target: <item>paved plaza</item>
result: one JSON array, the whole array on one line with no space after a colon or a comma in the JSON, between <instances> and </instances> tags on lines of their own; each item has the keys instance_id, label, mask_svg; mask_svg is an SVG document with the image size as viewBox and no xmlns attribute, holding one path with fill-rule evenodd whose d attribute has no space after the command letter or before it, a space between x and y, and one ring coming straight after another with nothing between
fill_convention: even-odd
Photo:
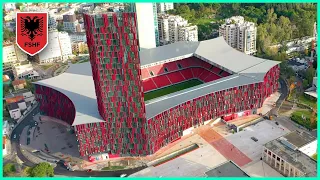
<instances>
[{"instance_id":1,"label":"paved plaza","mask_svg":"<svg viewBox=\"0 0 320 180\"><path fill-rule=\"evenodd\" d=\"M190 143L197 143L199 146L199 148L195 150L185 154L179 157L162 164L155 167L151 166L130 176L131 177L161 177L159 176L166 177L200 177L204 176L204 173L210 169L228 160L222 155L214 148L198 135L196 134L176 144L176 146L184 145Z\"/></svg>"},{"instance_id":2,"label":"paved plaza","mask_svg":"<svg viewBox=\"0 0 320 180\"><path fill-rule=\"evenodd\" d=\"M250 177L283 177L283 175L282 175L278 172L272 168L267 164L264 161L260 160L256 162L254 162L249 164L245 167L243 169L246 173L250 175Z\"/></svg>"}]
</instances>

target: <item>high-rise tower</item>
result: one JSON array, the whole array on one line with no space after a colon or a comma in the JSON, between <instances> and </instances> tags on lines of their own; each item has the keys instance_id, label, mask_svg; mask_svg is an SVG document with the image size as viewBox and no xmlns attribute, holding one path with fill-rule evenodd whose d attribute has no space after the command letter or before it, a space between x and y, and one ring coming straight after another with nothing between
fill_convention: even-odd
<instances>
[{"instance_id":1,"label":"high-rise tower","mask_svg":"<svg viewBox=\"0 0 320 180\"><path fill-rule=\"evenodd\" d=\"M114 13L100 14L97 13L93 14L84 14L84 20L90 57L90 61L97 99L98 110L102 118L106 121L101 128L107 131L106 137L102 137L105 144L109 145L106 151L110 150L114 154L137 154L141 155L146 154L147 147L145 131L146 118L145 117L145 106L143 98L143 90L142 88L139 52L139 44L137 36L137 25L135 13Z\"/></svg>"}]
</instances>

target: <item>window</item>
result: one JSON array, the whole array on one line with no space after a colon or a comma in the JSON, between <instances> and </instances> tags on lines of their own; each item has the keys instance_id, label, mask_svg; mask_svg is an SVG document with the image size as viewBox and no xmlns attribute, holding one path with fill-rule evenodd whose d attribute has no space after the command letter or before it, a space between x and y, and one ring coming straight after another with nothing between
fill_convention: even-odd
<instances>
[{"instance_id":1,"label":"window","mask_svg":"<svg viewBox=\"0 0 320 180\"><path fill-rule=\"evenodd\" d=\"M177 64L178 68L181 69L182 69L182 66L179 64Z\"/></svg>"},{"instance_id":2,"label":"window","mask_svg":"<svg viewBox=\"0 0 320 180\"><path fill-rule=\"evenodd\" d=\"M154 76L154 74L151 70L150 72L150 75L153 76Z\"/></svg>"},{"instance_id":3,"label":"window","mask_svg":"<svg viewBox=\"0 0 320 180\"><path fill-rule=\"evenodd\" d=\"M168 72L168 70L165 66L164 71L167 72Z\"/></svg>"}]
</instances>

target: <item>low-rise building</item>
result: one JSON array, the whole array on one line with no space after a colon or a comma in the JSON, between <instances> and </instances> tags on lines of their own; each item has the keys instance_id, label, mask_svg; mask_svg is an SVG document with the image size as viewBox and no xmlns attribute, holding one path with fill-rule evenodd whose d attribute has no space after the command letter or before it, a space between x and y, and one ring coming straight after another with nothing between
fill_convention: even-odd
<instances>
[{"instance_id":1,"label":"low-rise building","mask_svg":"<svg viewBox=\"0 0 320 180\"><path fill-rule=\"evenodd\" d=\"M26 80L24 79L20 79L13 81L12 84L15 90L24 89L27 85Z\"/></svg>"},{"instance_id":2,"label":"low-rise building","mask_svg":"<svg viewBox=\"0 0 320 180\"><path fill-rule=\"evenodd\" d=\"M72 52L77 54L78 53L88 53L88 48L87 43L78 41L79 42L73 42L72 45Z\"/></svg>"},{"instance_id":3,"label":"low-rise building","mask_svg":"<svg viewBox=\"0 0 320 180\"><path fill-rule=\"evenodd\" d=\"M40 77L39 73L33 69L33 68L32 64L24 64L26 65L22 65L14 67L14 71L13 72L15 79L39 79Z\"/></svg>"},{"instance_id":4,"label":"low-rise building","mask_svg":"<svg viewBox=\"0 0 320 180\"><path fill-rule=\"evenodd\" d=\"M18 102L14 102L16 103L7 104L8 112L9 110L10 117L16 120L20 118L22 114L18 104Z\"/></svg>"},{"instance_id":5,"label":"low-rise building","mask_svg":"<svg viewBox=\"0 0 320 180\"><path fill-rule=\"evenodd\" d=\"M87 41L86 34L81 32L79 33L74 33L70 34L70 38L71 42L80 42L78 41L85 42L86 44Z\"/></svg>"},{"instance_id":6,"label":"low-rise building","mask_svg":"<svg viewBox=\"0 0 320 180\"><path fill-rule=\"evenodd\" d=\"M262 159L269 165L277 171L283 175L289 177L317 177L317 162L309 156L299 150L299 149L306 145L315 140L316 138L304 132L299 132L295 131L287 134L279 138L269 142L265 144L262 155Z\"/></svg>"},{"instance_id":7,"label":"low-rise building","mask_svg":"<svg viewBox=\"0 0 320 180\"><path fill-rule=\"evenodd\" d=\"M205 171L205 176L208 177L250 177L247 173L242 170L241 168L231 161L226 161L228 162L223 163L212 169L206 172Z\"/></svg>"}]
</instances>

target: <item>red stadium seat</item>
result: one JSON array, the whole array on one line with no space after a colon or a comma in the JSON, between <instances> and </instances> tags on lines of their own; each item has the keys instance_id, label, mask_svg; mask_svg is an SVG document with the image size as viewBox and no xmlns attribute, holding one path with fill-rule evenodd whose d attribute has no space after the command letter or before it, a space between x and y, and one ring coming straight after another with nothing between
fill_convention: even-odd
<instances>
[{"instance_id":1,"label":"red stadium seat","mask_svg":"<svg viewBox=\"0 0 320 180\"><path fill-rule=\"evenodd\" d=\"M143 68L145 69L141 69L142 80L143 79L150 78L151 76L147 68Z\"/></svg>"},{"instance_id":2,"label":"red stadium seat","mask_svg":"<svg viewBox=\"0 0 320 180\"><path fill-rule=\"evenodd\" d=\"M148 79L147 79L143 81L143 88L144 92L145 92L156 89L158 88L154 82L152 78Z\"/></svg>"},{"instance_id":3,"label":"red stadium seat","mask_svg":"<svg viewBox=\"0 0 320 180\"><path fill-rule=\"evenodd\" d=\"M177 71L172 73L167 74L167 76L171 82L172 83L174 84L177 83L184 81L185 79L180 72L181 71Z\"/></svg>"},{"instance_id":4,"label":"red stadium seat","mask_svg":"<svg viewBox=\"0 0 320 180\"><path fill-rule=\"evenodd\" d=\"M161 75L163 76L157 76L153 78L152 78L159 89L160 88L167 86L172 84L171 83L167 77L166 75Z\"/></svg>"},{"instance_id":5,"label":"red stadium seat","mask_svg":"<svg viewBox=\"0 0 320 180\"><path fill-rule=\"evenodd\" d=\"M183 75L185 79L192 79L194 77L191 69L193 68L187 68L189 69L185 69L180 71L182 75Z\"/></svg>"}]
</instances>

